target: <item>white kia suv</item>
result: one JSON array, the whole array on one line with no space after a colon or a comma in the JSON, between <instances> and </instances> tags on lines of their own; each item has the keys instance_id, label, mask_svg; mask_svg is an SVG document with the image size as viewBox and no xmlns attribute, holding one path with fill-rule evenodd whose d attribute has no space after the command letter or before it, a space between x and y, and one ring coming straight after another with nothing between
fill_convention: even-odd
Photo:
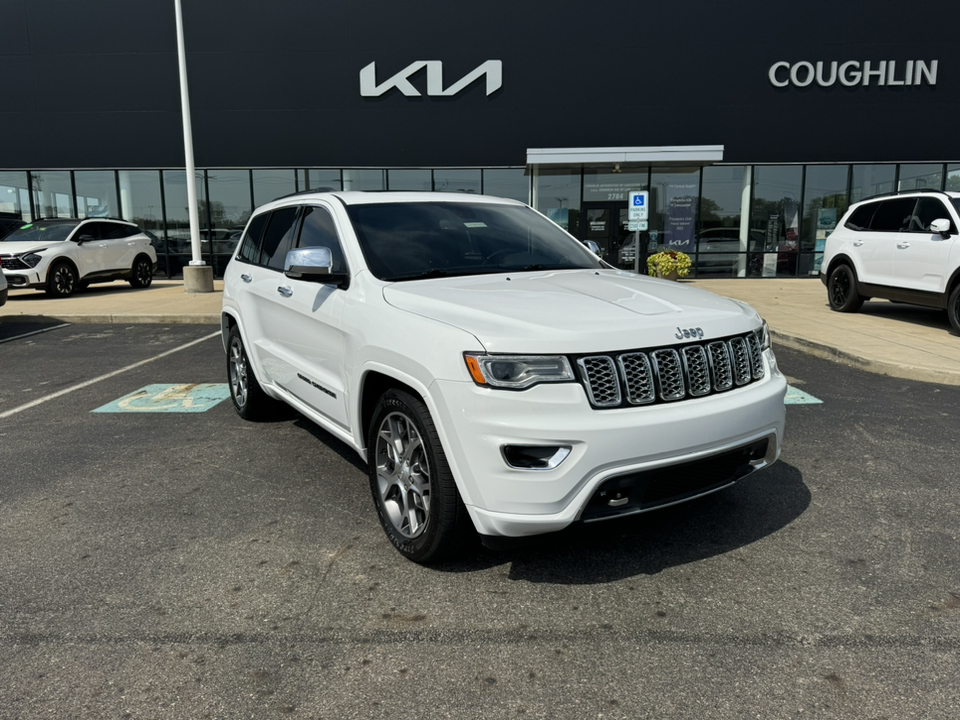
<instances>
[{"instance_id":1,"label":"white kia suv","mask_svg":"<svg viewBox=\"0 0 960 720\"><path fill-rule=\"evenodd\" d=\"M370 485L380 522L393 545L412 561L429 562L446 555L474 528L489 546L500 538L532 535L663 507L719 490L778 459L784 428L786 382L776 363L764 322L750 306L678 283L650 278L612 268L542 214L517 201L461 194L332 192L294 195L265 205L254 212L225 271L222 325L228 379L236 412L251 421L270 412L271 398L286 402L357 451L369 464Z\"/></svg>"},{"instance_id":2,"label":"white kia suv","mask_svg":"<svg viewBox=\"0 0 960 720\"><path fill-rule=\"evenodd\" d=\"M93 283L125 279L135 288L145 288L151 284L157 264L156 252L149 237L135 224L121 220L101 218L75 219L57 218L27 223L0 240L0 262L10 288L41 288L54 297L68 297L78 289Z\"/></svg>"},{"instance_id":3,"label":"white kia suv","mask_svg":"<svg viewBox=\"0 0 960 720\"><path fill-rule=\"evenodd\" d=\"M840 312L857 312L865 300L876 298L946 309L952 327L960 334L960 241L957 236L960 225L960 193L913 190L868 199L852 205L842 218L837 229L827 238L820 274L821 281L826 285L830 308Z\"/></svg>"}]
</instances>

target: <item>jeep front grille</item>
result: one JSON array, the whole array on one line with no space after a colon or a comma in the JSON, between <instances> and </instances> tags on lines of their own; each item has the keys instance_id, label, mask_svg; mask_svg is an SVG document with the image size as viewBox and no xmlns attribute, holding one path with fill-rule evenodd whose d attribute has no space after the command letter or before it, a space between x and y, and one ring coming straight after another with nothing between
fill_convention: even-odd
<instances>
[{"instance_id":1,"label":"jeep front grille","mask_svg":"<svg viewBox=\"0 0 960 720\"><path fill-rule=\"evenodd\" d=\"M764 375L761 347L757 336L752 332L745 335L698 344L577 357L576 363L591 406L601 409L652 404L659 401L670 402L722 392L762 379Z\"/></svg>"}]
</instances>

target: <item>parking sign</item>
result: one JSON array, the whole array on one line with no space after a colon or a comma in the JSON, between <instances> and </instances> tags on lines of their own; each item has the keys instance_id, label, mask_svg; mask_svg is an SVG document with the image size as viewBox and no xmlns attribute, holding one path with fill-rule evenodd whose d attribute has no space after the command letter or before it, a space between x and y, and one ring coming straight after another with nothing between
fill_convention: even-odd
<instances>
[{"instance_id":1,"label":"parking sign","mask_svg":"<svg viewBox=\"0 0 960 720\"><path fill-rule=\"evenodd\" d=\"M648 203L649 199L649 191L631 191L629 194L629 209L628 220L649 220L649 215Z\"/></svg>"}]
</instances>

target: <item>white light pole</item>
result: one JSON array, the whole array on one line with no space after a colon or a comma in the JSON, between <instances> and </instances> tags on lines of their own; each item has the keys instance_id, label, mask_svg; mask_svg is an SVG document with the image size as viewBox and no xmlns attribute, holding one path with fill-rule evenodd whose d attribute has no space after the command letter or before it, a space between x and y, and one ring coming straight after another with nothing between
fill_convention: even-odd
<instances>
[{"instance_id":1,"label":"white light pole","mask_svg":"<svg viewBox=\"0 0 960 720\"><path fill-rule=\"evenodd\" d=\"M213 271L201 258L201 253L194 159L190 110L181 4L180 0L174 0L175 6L182 116L185 156L185 165L192 258L188 266L184 268L184 281L185 291L190 293L213 292Z\"/></svg>"}]
</instances>

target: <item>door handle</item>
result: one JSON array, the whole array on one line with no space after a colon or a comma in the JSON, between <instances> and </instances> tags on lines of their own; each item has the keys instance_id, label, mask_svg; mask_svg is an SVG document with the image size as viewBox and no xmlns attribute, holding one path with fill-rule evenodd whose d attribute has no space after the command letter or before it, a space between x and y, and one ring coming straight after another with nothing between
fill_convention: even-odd
<instances>
[{"instance_id":1,"label":"door handle","mask_svg":"<svg viewBox=\"0 0 960 720\"><path fill-rule=\"evenodd\" d=\"M293 291L290 287L286 286L279 286L277 289L280 294L285 297L292 297Z\"/></svg>"},{"instance_id":2,"label":"door handle","mask_svg":"<svg viewBox=\"0 0 960 720\"><path fill-rule=\"evenodd\" d=\"M252 282L253 277L248 274L241 274L241 278L244 282L248 283Z\"/></svg>"},{"instance_id":3,"label":"door handle","mask_svg":"<svg viewBox=\"0 0 960 720\"><path fill-rule=\"evenodd\" d=\"M853 244L855 247L859 247L863 245L864 244L863 241L857 241L853 242Z\"/></svg>"},{"instance_id":4,"label":"door handle","mask_svg":"<svg viewBox=\"0 0 960 720\"><path fill-rule=\"evenodd\" d=\"M900 249L905 249L910 247L910 243L908 242L897 243L897 248Z\"/></svg>"}]
</instances>

